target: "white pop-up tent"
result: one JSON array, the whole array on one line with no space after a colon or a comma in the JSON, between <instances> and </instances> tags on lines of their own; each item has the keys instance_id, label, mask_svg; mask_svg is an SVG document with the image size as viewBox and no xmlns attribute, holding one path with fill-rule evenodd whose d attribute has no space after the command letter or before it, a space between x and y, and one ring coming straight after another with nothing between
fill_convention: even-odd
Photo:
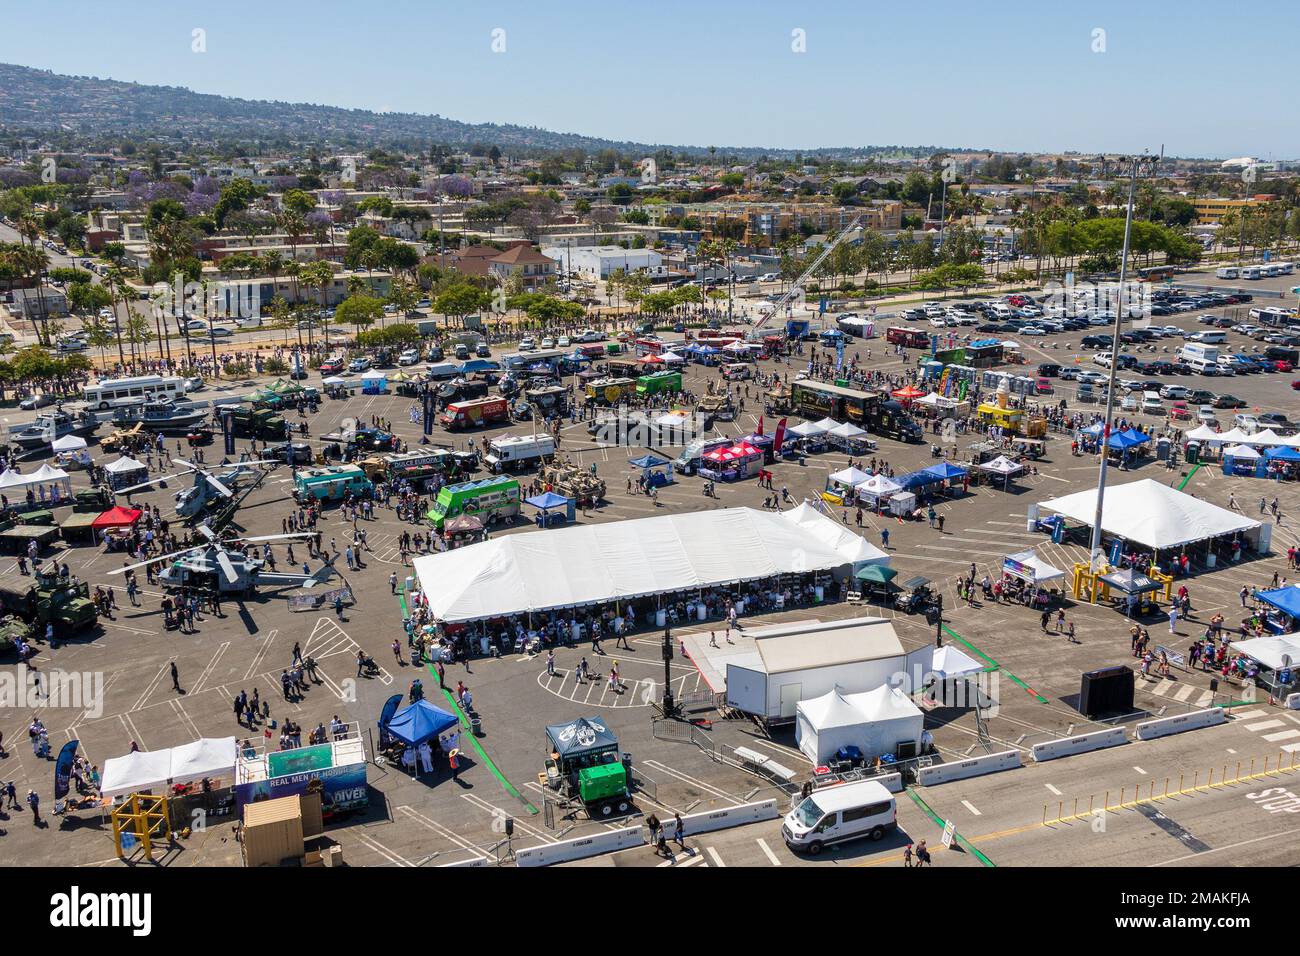
<instances>
[{"instance_id":1,"label":"white pop-up tent","mask_svg":"<svg viewBox=\"0 0 1300 956\"><path fill-rule=\"evenodd\" d=\"M1145 479L1127 484L1107 487L1103 504L1102 531L1156 549L1174 548L1236 532L1253 532L1260 528L1259 522L1176 490L1151 479ZM1097 492L1095 488L1043 502L1040 507L1090 527L1095 519Z\"/></svg>"},{"instance_id":2,"label":"white pop-up tent","mask_svg":"<svg viewBox=\"0 0 1300 956\"><path fill-rule=\"evenodd\" d=\"M829 435L838 439L848 441L855 440L867 435L867 431L850 422L844 422L829 431Z\"/></svg>"},{"instance_id":3,"label":"white pop-up tent","mask_svg":"<svg viewBox=\"0 0 1300 956\"><path fill-rule=\"evenodd\" d=\"M1205 440L1210 444L1237 444L1254 441L1252 436L1239 428L1234 428L1229 431L1216 434L1211 438Z\"/></svg>"},{"instance_id":4,"label":"white pop-up tent","mask_svg":"<svg viewBox=\"0 0 1300 956\"><path fill-rule=\"evenodd\" d=\"M856 486L855 490L859 497L866 499L874 506L881 499L888 499L901 490L901 485L882 473L873 476Z\"/></svg>"},{"instance_id":5,"label":"white pop-up tent","mask_svg":"<svg viewBox=\"0 0 1300 956\"><path fill-rule=\"evenodd\" d=\"M841 747L856 746L867 759L896 752L901 744L909 743L919 748L924 722L924 714L900 688L882 685L868 692L845 695L836 690L811 700L800 701L796 708L796 740L800 750L817 766L824 766Z\"/></svg>"},{"instance_id":6,"label":"white pop-up tent","mask_svg":"<svg viewBox=\"0 0 1300 956\"><path fill-rule=\"evenodd\" d=\"M952 645L945 645L934 650L930 671L940 679L950 679L974 675L982 671L984 667L959 648Z\"/></svg>"},{"instance_id":7,"label":"white pop-up tent","mask_svg":"<svg viewBox=\"0 0 1300 956\"><path fill-rule=\"evenodd\" d=\"M862 746L860 742L864 735L864 716L858 709L847 702L838 690L834 689L819 697L798 702L796 709L796 743L800 750L817 766L824 766L842 746Z\"/></svg>"},{"instance_id":8,"label":"white pop-up tent","mask_svg":"<svg viewBox=\"0 0 1300 956\"><path fill-rule=\"evenodd\" d=\"M861 741L858 745L867 757L896 752L901 743L910 743L919 749L924 723L924 714L899 687L884 685L869 692L846 695L845 700L861 713L865 720Z\"/></svg>"},{"instance_id":9,"label":"white pop-up tent","mask_svg":"<svg viewBox=\"0 0 1300 956\"><path fill-rule=\"evenodd\" d=\"M1196 441L1201 442L1218 439L1220 434L1217 430L1207 424L1201 424L1200 426L1184 433L1183 438L1187 441Z\"/></svg>"},{"instance_id":10,"label":"white pop-up tent","mask_svg":"<svg viewBox=\"0 0 1300 956\"><path fill-rule=\"evenodd\" d=\"M829 432L838 426L840 424L834 418L826 417L814 423L825 432Z\"/></svg>"},{"instance_id":11,"label":"white pop-up tent","mask_svg":"<svg viewBox=\"0 0 1300 956\"><path fill-rule=\"evenodd\" d=\"M1232 458L1246 460L1254 460L1261 457L1260 453L1248 445L1240 444L1225 449L1223 453L1224 458Z\"/></svg>"},{"instance_id":12,"label":"white pop-up tent","mask_svg":"<svg viewBox=\"0 0 1300 956\"><path fill-rule=\"evenodd\" d=\"M1056 568L1040 558L1033 549L1029 549L1004 557L1003 572L1035 585L1039 585L1064 576L1065 572Z\"/></svg>"},{"instance_id":13,"label":"white pop-up tent","mask_svg":"<svg viewBox=\"0 0 1300 956\"><path fill-rule=\"evenodd\" d=\"M868 480L871 475L855 467L849 467L828 476L828 485L835 485L852 488Z\"/></svg>"},{"instance_id":14,"label":"white pop-up tent","mask_svg":"<svg viewBox=\"0 0 1300 956\"><path fill-rule=\"evenodd\" d=\"M803 439L815 437L826 434L828 430L819 424L811 422L802 422L788 429L786 434L792 437Z\"/></svg>"},{"instance_id":15,"label":"white pop-up tent","mask_svg":"<svg viewBox=\"0 0 1300 956\"><path fill-rule=\"evenodd\" d=\"M140 751L105 760L101 789L102 795L110 799L148 790L156 793L168 785L191 782L204 778L224 780L227 786L233 783L237 751L235 737L203 738L186 745L155 751Z\"/></svg>"}]
</instances>

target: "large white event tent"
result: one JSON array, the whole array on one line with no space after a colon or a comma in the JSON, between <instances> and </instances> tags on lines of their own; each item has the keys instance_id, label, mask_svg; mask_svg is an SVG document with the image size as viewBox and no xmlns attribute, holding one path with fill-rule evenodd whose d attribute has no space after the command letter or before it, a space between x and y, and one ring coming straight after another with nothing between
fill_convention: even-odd
<instances>
[{"instance_id":1,"label":"large white event tent","mask_svg":"<svg viewBox=\"0 0 1300 956\"><path fill-rule=\"evenodd\" d=\"M730 508L507 535L451 551L417 557L413 566L434 617L448 623L468 622L519 613L543 611L763 579L781 573L845 569L855 564L888 557L863 539L811 508L774 513L748 508Z\"/></svg>"},{"instance_id":2,"label":"large white event tent","mask_svg":"<svg viewBox=\"0 0 1300 956\"><path fill-rule=\"evenodd\" d=\"M799 701L796 708L796 738L799 748L817 766L823 766L843 746L857 746L867 758L896 751L900 743L919 744L923 730L924 714L900 688L882 685L873 690L844 696L835 690L812 700Z\"/></svg>"},{"instance_id":3,"label":"large white event tent","mask_svg":"<svg viewBox=\"0 0 1300 956\"><path fill-rule=\"evenodd\" d=\"M1253 532L1261 527L1259 522L1176 490L1150 478L1122 485L1108 487L1104 495L1102 526L1104 532L1156 549L1174 548L1236 532ZM1097 492L1095 488L1041 503L1041 507L1079 523L1091 526L1095 518Z\"/></svg>"},{"instance_id":4,"label":"large white event tent","mask_svg":"<svg viewBox=\"0 0 1300 956\"><path fill-rule=\"evenodd\" d=\"M113 798L145 790L156 790L171 784L181 784L208 778L222 778L232 784L238 745L234 737L219 738L203 738L177 747L154 751L139 751L105 761L101 790L104 797Z\"/></svg>"}]
</instances>

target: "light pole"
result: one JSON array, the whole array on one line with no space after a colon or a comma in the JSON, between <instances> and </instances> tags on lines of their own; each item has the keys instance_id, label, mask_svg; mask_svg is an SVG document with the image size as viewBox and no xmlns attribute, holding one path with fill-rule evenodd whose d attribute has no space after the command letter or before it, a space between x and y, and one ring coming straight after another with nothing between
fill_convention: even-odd
<instances>
[{"instance_id":1,"label":"light pole","mask_svg":"<svg viewBox=\"0 0 1300 956\"><path fill-rule=\"evenodd\" d=\"M1123 319L1126 308L1125 289L1136 183L1139 166L1150 158L1145 155L1131 158L1130 179L1121 257L1118 292L1116 296L1114 320L1103 431L1100 436L1100 460L1096 504L1090 542L1090 570L1096 570L1101 564L1101 538L1104 496L1108 467L1108 442L1112 426L1116 380Z\"/></svg>"}]
</instances>

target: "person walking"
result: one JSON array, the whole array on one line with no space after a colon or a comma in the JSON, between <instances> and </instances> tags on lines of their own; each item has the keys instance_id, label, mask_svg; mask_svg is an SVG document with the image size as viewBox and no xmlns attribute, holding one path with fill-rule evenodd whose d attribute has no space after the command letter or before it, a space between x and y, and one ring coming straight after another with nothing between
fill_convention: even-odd
<instances>
[{"instance_id":1,"label":"person walking","mask_svg":"<svg viewBox=\"0 0 1300 956\"><path fill-rule=\"evenodd\" d=\"M932 860L926 844L926 840L920 840L916 847L916 854L917 860L916 867L919 868L925 865L932 865Z\"/></svg>"},{"instance_id":2,"label":"person walking","mask_svg":"<svg viewBox=\"0 0 1300 956\"><path fill-rule=\"evenodd\" d=\"M684 827L682 819L679 812L674 812L674 841L685 851L684 836Z\"/></svg>"},{"instance_id":3,"label":"person walking","mask_svg":"<svg viewBox=\"0 0 1300 956\"><path fill-rule=\"evenodd\" d=\"M33 826L40 826L41 822L39 812L39 796L35 789L29 789L27 797L27 801L33 813Z\"/></svg>"},{"instance_id":4,"label":"person walking","mask_svg":"<svg viewBox=\"0 0 1300 956\"><path fill-rule=\"evenodd\" d=\"M882 528L880 532L882 543L882 548L886 550L889 548L889 532L887 528Z\"/></svg>"},{"instance_id":5,"label":"person walking","mask_svg":"<svg viewBox=\"0 0 1300 956\"><path fill-rule=\"evenodd\" d=\"M906 846L903 853L903 860L905 868L911 868L913 864L913 849L912 844L908 843Z\"/></svg>"},{"instance_id":6,"label":"person walking","mask_svg":"<svg viewBox=\"0 0 1300 956\"><path fill-rule=\"evenodd\" d=\"M179 684L178 668L174 660L169 663L170 676L172 681L173 689L180 694L181 688Z\"/></svg>"},{"instance_id":7,"label":"person walking","mask_svg":"<svg viewBox=\"0 0 1300 956\"><path fill-rule=\"evenodd\" d=\"M1176 625L1178 617L1178 609L1176 605L1171 605L1168 613L1169 627L1169 634L1176 634Z\"/></svg>"}]
</instances>

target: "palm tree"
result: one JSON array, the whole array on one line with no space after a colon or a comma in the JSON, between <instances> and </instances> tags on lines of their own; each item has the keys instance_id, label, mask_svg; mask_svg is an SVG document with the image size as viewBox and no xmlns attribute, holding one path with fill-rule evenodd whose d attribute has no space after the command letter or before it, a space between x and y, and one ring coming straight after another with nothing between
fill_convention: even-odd
<instances>
[{"instance_id":1,"label":"palm tree","mask_svg":"<svg viewBox=\"0 0 1300 956\"><path fill-rule=\"evenodd\" d=\"M334 275L332 268L326 260L317 260L301 268L301 283L309 288L314 288L318 290L320 297L321 311L324 312L327 307L326 299L328 290L333 283ZM312 326L308 325L309 335L308 348L312 348Z\"/></svg>"},{"instance_id":2,"label":"palm tree","mask_svg":"<svg viewBox=\"0 0 1300 956\"><path fill-rule=\"evenodd\" d=\"M105 278L105 284L110 294L113 326L121 366L126 369L125 354L122 342L122 332L119 319L118 306L119 298L125 303L128 299L126 294L127 290L127 279L120 269L110 268Z\"/></svg>"}]
</instances>

